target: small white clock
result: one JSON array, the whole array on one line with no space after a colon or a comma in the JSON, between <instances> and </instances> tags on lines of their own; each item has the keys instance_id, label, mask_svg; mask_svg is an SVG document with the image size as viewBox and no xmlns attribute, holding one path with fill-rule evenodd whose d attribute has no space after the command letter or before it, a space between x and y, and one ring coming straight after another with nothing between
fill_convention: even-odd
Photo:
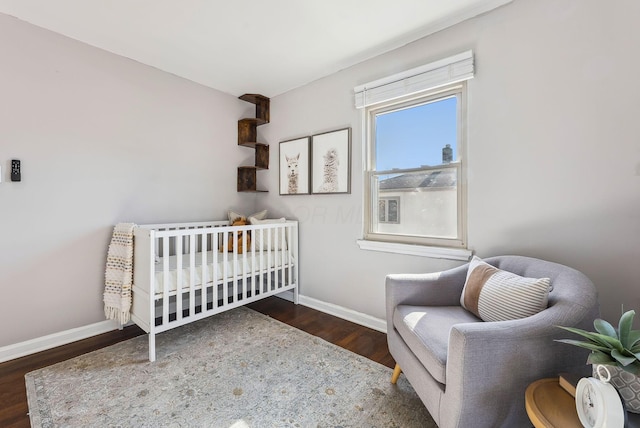
<instances>
[{"instance_id":1,"label":"small white clock","mask_svg":"<svg viewBox=\"0 0 640 428\"><path fill-rule=\"evenodd\" d=\"M610 377L610 373L605 365L597 365L596 370L599 379L591 377L580 379L577 385L575 399L578 416L583 426L589 428L624 428L626 419L626 412L620 397L614 387L609 383Z\"/></svg>"}]
</instances>

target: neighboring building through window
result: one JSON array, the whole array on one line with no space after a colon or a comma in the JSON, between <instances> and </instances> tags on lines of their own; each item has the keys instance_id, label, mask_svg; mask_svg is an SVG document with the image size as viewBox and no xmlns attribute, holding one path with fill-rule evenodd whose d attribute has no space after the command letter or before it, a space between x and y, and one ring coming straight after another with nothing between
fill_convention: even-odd
<instances>
[{"instance_id":1,"label":"neighboring building through window","mask_svg":"<svg viewBox=\"0 0 640 428\"><path fill-rule=\"evenodd\" d=\"M399 211L400 197L380 197L378 200L378 218L380 223L392 223L396 224L400 222Z\"/></svg>"}]
</instances>

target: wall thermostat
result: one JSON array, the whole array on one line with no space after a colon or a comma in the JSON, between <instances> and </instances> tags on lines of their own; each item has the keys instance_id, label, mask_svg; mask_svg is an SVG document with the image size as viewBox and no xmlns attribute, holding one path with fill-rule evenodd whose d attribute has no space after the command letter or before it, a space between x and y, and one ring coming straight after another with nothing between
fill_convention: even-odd
<instances>
[{"instance_id":1,"label":"wall thermostat","mask_svg":"<svg viewBox=\"0 0 640 428\"><path fill-rule=\"evenodd\" d=\"M21 164L20 160L13 159L11 162L11 181L14 182L20 182L21 180Z\"/></svg>"}]
</instances>

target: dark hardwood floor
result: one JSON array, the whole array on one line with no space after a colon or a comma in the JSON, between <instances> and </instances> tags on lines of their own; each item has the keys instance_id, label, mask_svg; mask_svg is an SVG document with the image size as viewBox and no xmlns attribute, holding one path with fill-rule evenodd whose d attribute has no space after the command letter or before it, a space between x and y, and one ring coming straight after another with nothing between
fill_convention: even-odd
<instances>
[{"instance_id":1,"label":"dark hardwood floor","mask_svg":"<svg viewBox=\"0 0 640 428\"><path fill-rule=\"evenodd\" d=\"M387 366L393 368L394 362L388 351L385 334L301 305L297 305L276 297L271 297L248 305L252 309L356 353ZM119 331L114 331L0 364L0 427L30 427L24 377L28 372L96 350L145 333L136 326L131 326Z\"/></svg>"}]
</instances>

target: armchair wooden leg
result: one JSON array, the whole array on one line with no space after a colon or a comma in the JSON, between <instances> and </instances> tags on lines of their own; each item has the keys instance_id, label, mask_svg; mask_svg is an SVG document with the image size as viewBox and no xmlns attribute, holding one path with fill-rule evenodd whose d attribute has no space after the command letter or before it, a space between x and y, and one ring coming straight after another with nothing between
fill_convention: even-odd
<instances>
[{"instance_id":1,"label":"armchair wooden leg","mask_svg":"<svg viewBox=\"0 0 640 428\"><path fill-rule=\"evenodd\" d=\"M402 371L399 365L399 364L396 363L391 380L392 385L393 384L396 384L399 377Z\"/></svg>"}]
</instances>

